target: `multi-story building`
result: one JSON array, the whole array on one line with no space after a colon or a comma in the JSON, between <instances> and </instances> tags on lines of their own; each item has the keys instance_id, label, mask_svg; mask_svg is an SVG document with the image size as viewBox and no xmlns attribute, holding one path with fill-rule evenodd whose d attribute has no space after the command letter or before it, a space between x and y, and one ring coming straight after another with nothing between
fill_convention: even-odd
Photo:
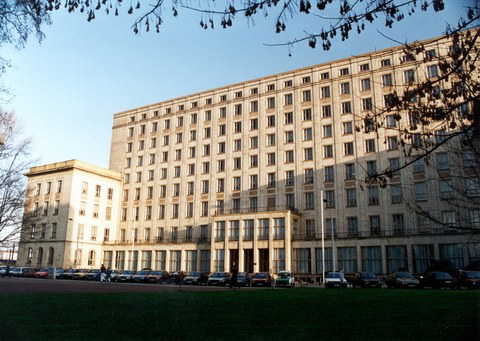
<instances>
[{"instance_id":1,"label":"multi-story building","mask_svg":"<svg viewBox=\"0 0 480 341\"><path fill-rule=\"evenodd\" d=\"M124 177L118 205L119 215L114 237L103 243L103 262L114 268L219 271L229 271L234 263L241 272L292 270L297 274L315 277L325 271L342 269L346 272L364 270L385 273L401 268L422 273L434 259L447 259L460 268L480 257L480 240L468 230L459 230L455 233L415 212L407 202L417 202L445 222L452 218L444 197L449 176L470 167L454 161L448 150L438 150L435 163L419 162L393 173L386 187L365 183L367 175L388 168L395 170L406 158L399 147L398 132L403 128L393 114L384 116L384 129L373 132L363 127L366 113L383 106L392 92L402 92L413 82L436 77L439 71L434 58L413 58L400 46L206 91L114 114L109 168ZM448 54L449 47L442 38L424 42L429 56ZM465 214L480 217L479 208L464 206ZM443 173L438 177L439 164Z\"/></svg>"},{"instance_id":2,"label":"multi-story building","mask_svg":"<svg viewBox=\"0 0 480 341\"><path fill-rule=\"evenodd\" d=\"M27 224L22 231L18 252L18 264L38 268L47 266L62 267L98 267L103 258L102 249L103 243L116 239L119 195L121 187L121 174L76 160L71 160L32 168L27 172L29 192L29 198L25 214Z\"/></svg>"}]
</instances>

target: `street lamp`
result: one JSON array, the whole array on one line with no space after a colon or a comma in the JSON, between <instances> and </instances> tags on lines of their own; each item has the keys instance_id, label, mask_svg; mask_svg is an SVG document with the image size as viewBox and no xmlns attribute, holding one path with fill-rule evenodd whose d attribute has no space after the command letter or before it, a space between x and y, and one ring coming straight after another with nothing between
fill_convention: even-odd
<instances>
[{"instance_id":1,"label":"street lamp","mask_svg":"<svg viewBox=\"0 0 480 341\"><path fill-rule=\"evenodd\" d=\"M70 218L68 218L68 220L73 222L77 224L77 231L76 246L75 253L74 266L76 269L77 265L77 262L79 247L80 228L79 224L74 219Z\"/></svg>"},{"instance_id":2,"label":"street lamp","mask_svg":"<svg viewBox=\"0 0 480 341\"><path fill-rule=\"evenodd\" d=\"M324 205L323 190L320 191L321 212L321 233L322 253L322 283L325 284L325 252L324 227Z\"/></svg>"}]
</instances>

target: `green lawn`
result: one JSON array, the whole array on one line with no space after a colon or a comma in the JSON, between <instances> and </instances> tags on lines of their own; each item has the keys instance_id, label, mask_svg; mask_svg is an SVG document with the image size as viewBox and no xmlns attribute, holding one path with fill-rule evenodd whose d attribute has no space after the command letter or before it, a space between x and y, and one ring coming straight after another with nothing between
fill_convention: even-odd
<instances>
[{"instance_id":1,"label":"green lawn","mask_svg":"<svg viewBox=\"0 0 480 341\"><path fill-rule=\"evenodd\" d=\"M456 290L356 290L302 288L304 289L227 290L223 291L113 294L0 294L0 340L105 340L109 339L122 340L160 339L164 340L235 339L274 340L284 339L307 340L318 339L331 340L480 340L480 291Z\"/></svg>"}]
</instances>

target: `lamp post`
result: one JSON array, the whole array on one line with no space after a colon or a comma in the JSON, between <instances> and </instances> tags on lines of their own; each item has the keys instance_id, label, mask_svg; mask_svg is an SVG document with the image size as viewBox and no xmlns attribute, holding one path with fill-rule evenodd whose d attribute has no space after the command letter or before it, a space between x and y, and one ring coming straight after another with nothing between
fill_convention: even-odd
<instances>
[{"instance_id":1,"label":"lamp post","mask_svg":"<svg viewBox=\"0 0 480 341\"><path fill-rule=\"evenodd\" d=\"M321 233L322 253L322 283L325 284L325 251L324 228L324 205L323 190L320 191L321 212Z\"/></svg>"},{"instance_id":2,"label":"lamp post","mask_svg":"<svg viewBox=\"0 0 480 341\"><path fill-rule=\"evenodd\" d=\"M74 264L74 268L78 267L77 266L77 262L79 246L79 245L80 227L78 223L74 219L70 218L68 218L69 221L73 221L72 222L77 224L77 231L76 244L75 255Z\"/></svg>"}]
</instances>

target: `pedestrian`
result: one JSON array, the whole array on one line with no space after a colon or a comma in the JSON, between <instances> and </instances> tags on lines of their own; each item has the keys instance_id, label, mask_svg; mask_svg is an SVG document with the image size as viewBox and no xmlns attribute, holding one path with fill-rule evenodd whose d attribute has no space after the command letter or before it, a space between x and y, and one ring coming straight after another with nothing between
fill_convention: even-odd
<instances>
[{"instance_id":1,"label":"pedestrian","mask_svg":"<svg viewBox=\"0 0 480 341\"><path fill-rule=\"evenodd\" d=\"M232 276L230 282L230 288L234 288L235 287L240 288L239 284L238 283L238 270L235 265L236 264L233 264L232 271Z\"/></svg>"},{"instance_id":2,"label":"pedestrian","mask_svg":"<svg viewBox=\"0 0 480 341\"><path fill-rule=\"evenodd\" d=\"M106 272L106 282L110 282L111 281L111 277L112 271L109 267Z\"/></svg>"},{"instance_id":3,"label":"pedestrian","mask_svg":"<svg viewBox=\"0 0 480 341\"><path fill-rule=\"evenodd\" d=\"M106 280L106 269L104 265L102 263L101 270L100 281L103 282L107 281Z\"/></svg>"},{"instance_id":4,"label":"pedestrian","mask_svg":"<svg viewBox=\"0 0 480 341\"><path fill-rule=\"evenodd\" d=\"M10 266L8 263L5 270L6 271L5 274L5 276L9 278L11 277L10 270Z\"/></svg>"}]
</instances>

